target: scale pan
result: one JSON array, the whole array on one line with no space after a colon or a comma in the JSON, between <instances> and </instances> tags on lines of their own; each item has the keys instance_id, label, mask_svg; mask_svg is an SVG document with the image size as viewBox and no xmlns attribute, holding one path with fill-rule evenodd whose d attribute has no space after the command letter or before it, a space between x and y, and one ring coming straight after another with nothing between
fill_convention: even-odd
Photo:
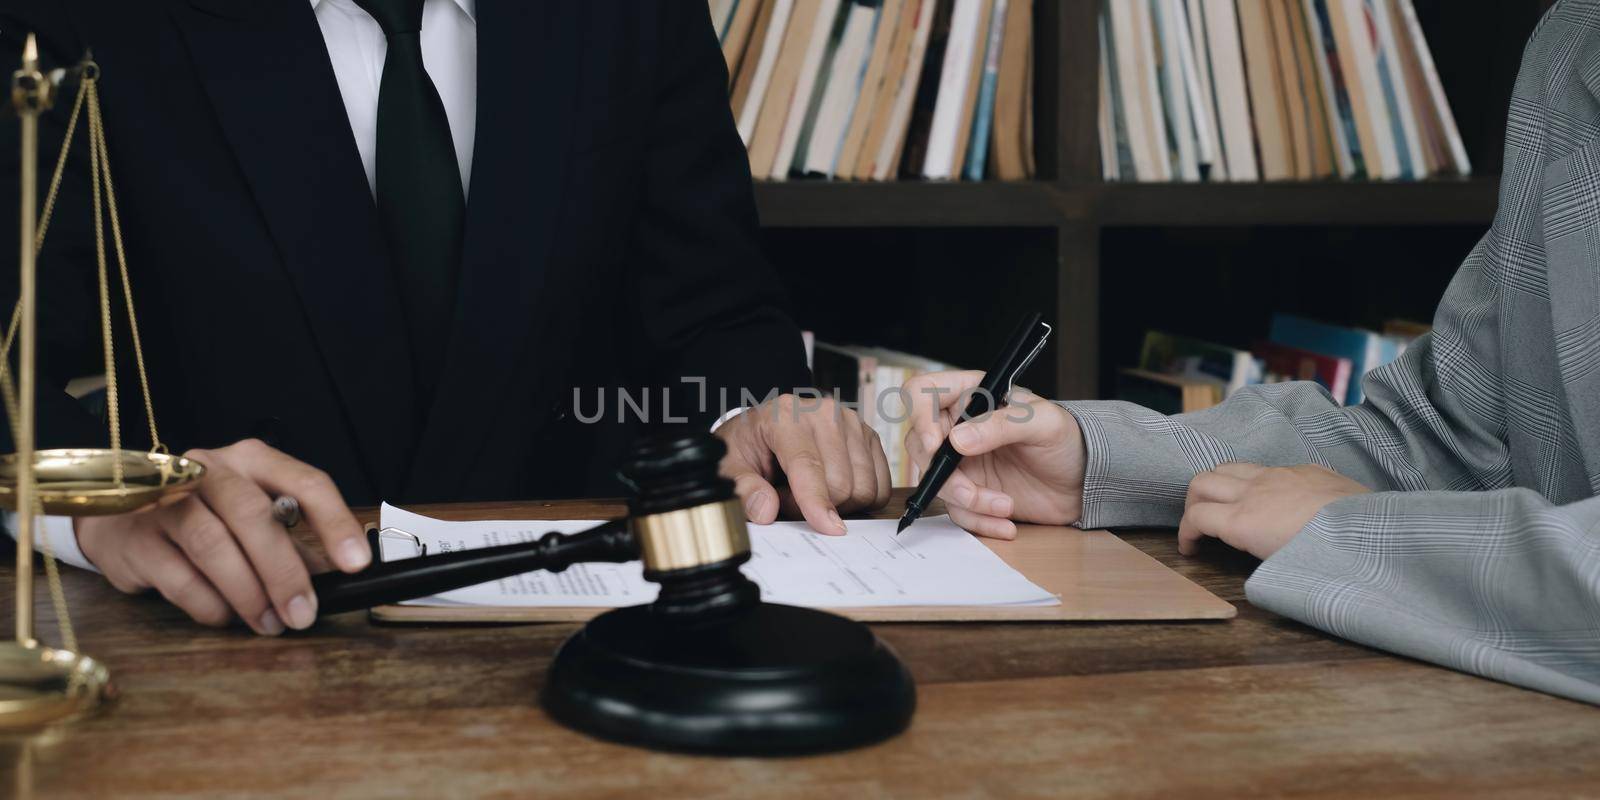
<instances>
[{"instance_id":1,"label":"scale pan","mask_svg":"<svg viewBox=\"0 0 1600 800\"><path fill-rule=\"evenodd\" d=\"M193 490L204 473L204 465L185 458L168 454L126 450L94 449L51 449L36 451L34 460L37 497L45 515L92 516L124 513L139 509L164 497L184 494ZM15 454L0 455L0 508L16 511L17 458ZM114 480L113 464L119 459L122 463L124 479L120 487Z\"/></svg>"},{"instance_id":2,"label":"scale pan","mask_svg":"<svg viewBox=\"0 0 1600 800\"><path fill-rule=\"evenodd\" d=\"M116 692L107 669L91 658L70 651L42 646L25 646L12 642L0 643L0 729L40 726L55 721L91 713L115 698Z\"/></svg>"}]
</instances>

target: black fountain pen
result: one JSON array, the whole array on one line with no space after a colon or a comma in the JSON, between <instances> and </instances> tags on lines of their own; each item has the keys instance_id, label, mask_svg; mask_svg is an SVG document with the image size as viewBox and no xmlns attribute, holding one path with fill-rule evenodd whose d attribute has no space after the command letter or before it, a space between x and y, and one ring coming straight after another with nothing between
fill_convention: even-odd
<instances>
[{"instance_id":1,"label":"black fountain pen","mask_svg":"<svg viewBox=\"0 0 1600 800\"><path fill-rule=\"evenodd\" d=\"M1043 322L1040 312L1032 312L1019 323L973 393L960 421L970 420L991 412L1004 403L1016 380L1043 348L1052 330L1051 326ZM933 457L915 490L907 500L906 507L896 532L902 532L918 518L937 495L962 458L946 438Z\"/></svg>"}]
</instances>

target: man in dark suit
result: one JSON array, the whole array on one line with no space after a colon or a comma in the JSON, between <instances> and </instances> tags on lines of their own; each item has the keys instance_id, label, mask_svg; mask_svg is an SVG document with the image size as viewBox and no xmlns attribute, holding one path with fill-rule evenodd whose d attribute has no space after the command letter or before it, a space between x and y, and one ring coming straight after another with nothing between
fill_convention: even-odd
<instances>
[{"instance_id":1,"label":"man in dark suit","mask_svg":"<svg viewBox=\"0 0 1600 800\"><path fill-rule=\"evenodd\" d=\"M616 388L649 389L652 420L712 427L731 447L725 465L754 521L770 521L784 504L823 532L844 533L838 512L884 504L890 484L880 443L854 414L781 394L809 384L798 330L781 309L780 288L760 253L747 162L726 103L726 71L703 2L440 0L0 0L0 55L15 64L26 32L38 32L46 65L72 65L89 47L101 68L107 137L161 436L209 467L200 492L186 501L122 517L43 521L56 548L99 569L122 590L156 589L200 621L220 625L236 616L264 635L309 625L316 615L305 559L267 512L271 495L295 495L336 566L356 571L371 559L347 505L571 495L594 491L629 434ZM61 390L67 379L100 369L87 155L80 135L41 258L41 447L103 443L105 428ZM68 107L45 117L45 173L64 132ZM134 448L145 421L137 403L125 403L123 430ZM15 125L4 125L5 185L15 185ZM765 405L730 418L720 412L749 395Z\"/></svg>"}]
</instances>

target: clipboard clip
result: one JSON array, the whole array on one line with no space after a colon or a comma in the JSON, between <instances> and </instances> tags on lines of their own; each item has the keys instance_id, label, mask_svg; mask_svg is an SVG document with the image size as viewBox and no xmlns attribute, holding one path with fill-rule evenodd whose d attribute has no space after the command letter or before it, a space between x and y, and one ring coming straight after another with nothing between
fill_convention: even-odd
<instances>
[{"instance_id":1,"label":"clipboard clip","mask_svg":"<svg viewBox=\"0 0 1600 800\"><path fill-rule=\"evenodd\" d=\"M425 557L428 552L426 543L415 534L393 526L381 528L374 524L369 523L366 529L369 546L374 558L374 562L384 562L382 540L386 538L404 540L412 544L416 551L415 557Z\"/></svg>"}]
</instances>

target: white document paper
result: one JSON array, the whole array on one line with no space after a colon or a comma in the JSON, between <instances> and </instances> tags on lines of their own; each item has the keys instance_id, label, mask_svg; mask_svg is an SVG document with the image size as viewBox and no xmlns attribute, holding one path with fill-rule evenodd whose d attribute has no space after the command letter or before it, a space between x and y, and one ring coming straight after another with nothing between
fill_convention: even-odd
<instances>
[{"instance_id":1,"label":"white document paper","mask_svg":"<svg viewBox=\"0 0 1600 800\"><path fill-rule=\"evenodd\" d=\"M853 520L845 537L816 534L803 521L750 526L752 557L742 570L761 587L764 601L821 608L905 606L1058 605L1059 599L1028 580L946 516L924 517L900 536L895 535L896 520ZM659 587L645 580L640 562L621 564L577 564L560 573L533 572L409 602L413 604L527 607L617 607L651 602ZM384 562L416 557L416 544L391 530L406 531L421 540L428 555L535 540L548 532L576 533L599 524L597 520L532 521L442 521L383 504L379 526L392 532L379 538Z\"/></svg>"}]
</instances>

